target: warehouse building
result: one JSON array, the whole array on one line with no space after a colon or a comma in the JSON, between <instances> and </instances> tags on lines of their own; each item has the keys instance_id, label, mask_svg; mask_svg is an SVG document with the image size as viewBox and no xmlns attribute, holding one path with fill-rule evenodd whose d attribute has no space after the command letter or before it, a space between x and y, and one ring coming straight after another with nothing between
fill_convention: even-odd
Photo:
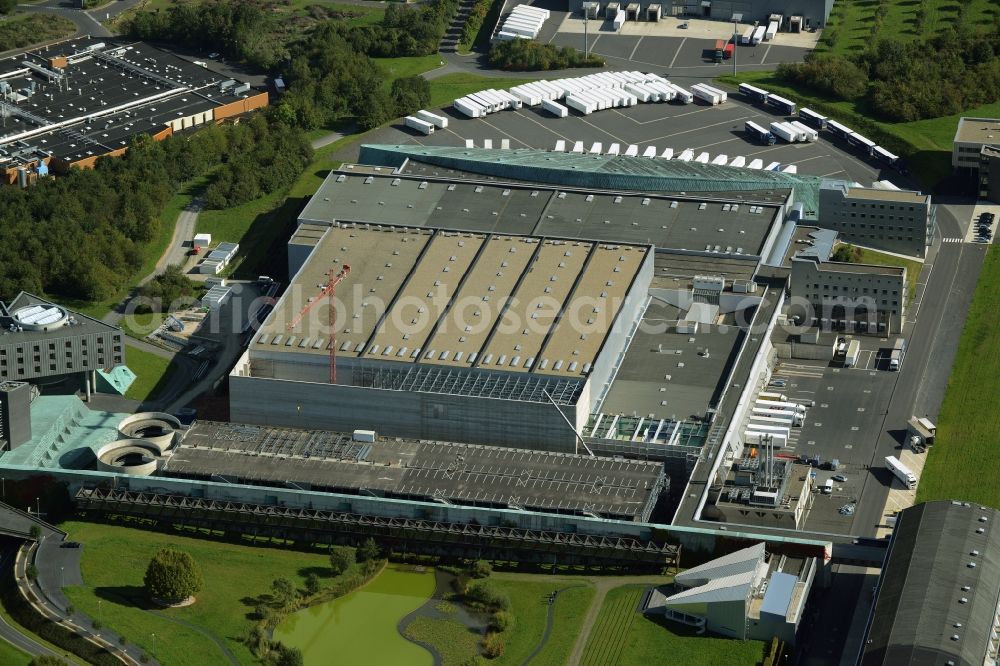
<instances>
[{"instance_id":1,"label":"warehouse building","mask_svg":"<svg viewBox=\"0 0 1000 666\"><path fill-rule=\"evenodd\" d=\"M300 421L335 430L374 427L398 436L544 448L575 453L579 432L589 417L596 393L608 382L623 342L636 323L653 273L653 254L646 246L554 238L345 223L331 229L318 243L234 370L230 380L231 412L235 420L291 426ZM299 316L331 276L349 270L335 293L340 306L334 331L329 328L327 307ZM330 382L331 353L336 357L336 383Z\"/></svg>"},{"instance_id":2,"label":"warehouse building","mask_svg":"<svg viewBox=\"0 0 1000 666\"><path fill-rule=\"evenodd\" d=\"M83 37L54 44L0 61L0 108L6 121L0 132L0 168L5 183L24 186L36 178L73 167L92 168L99 157L123 155L133 135L148 134L157 140L208 123L219 123L267 105L269 95L251 89L249 85L215 74L204 67L141 42L100 41Z\"/></svg>"},{"instance_id":3,"label":"warehouse building","mask_svg":"<svg viewBox=\"0 0 1000 666\"><path fill-rule=\"evenodd\" d=\"M779 640L793 645L818 566L815 558L795 558L768 554L763 542L680 572L675 576L673 585L655 589L646 599L643 610L646 615L662 616L669 620L721 635L743 640Z\"/></svg>"},{"instance_id":4,"label":"warehouse building","mask_svg":"<svg viewBox=\"0 0 1000 666\"><path fill-rule=\"evenodd\" d=\"M97 384L97 373L124 364L123 332L119 329L84 315L72 312L56 304L26 292L22 292L8 304L0 303L0 381L28 382L45 385L67 382L89 394Z\"/></svg>"},{"instance_id":5,"label":"warehouse building","mask_svg":"<svg viewBox=\"0 0 1000 666\"><path fill-rule=\"evenodd\" d=\"M1000 531L997 527L1000 513L994 509L959 501L932 501L906 508L898 514L879 582L858 661L859 666L883 666L937 664L976 665L997 663L1000 634Z\"/></svg>"},{"instance_id":6,"label":"warehouse building","mask_svg":"<svg viewBox=\"0 0 1000 666\"><path fill-rule=\"evenodd\" d=\"M742 17L741 21L749 23L756 21L766 25L769 17L775 13L784 16L781 29L786 30L805 30L824 27L832 9L833 0L668 0L658 2L640 3L641 10L638 15L643 17L647 16L647 9L650 4L661 7L662 16L687 17L733 21L735 17ZM571 13L580 13L586 0L569 0L568 9Z\"/></svg>"},{"instance_id":7,"label":"warehouse building","mask_svg":"<svg viewBox=\"0 0 1000 666\"><path fill-rule=\"evenodd\" d=\"M820 192L820 212L817 223L821 227L837 231L844 240L866 246L923 258L932 241L936 227L936 207L931 202L931 196L912 191L890 190L861 188L843 183L825 183Z\"/></svg>"}]
</instances>

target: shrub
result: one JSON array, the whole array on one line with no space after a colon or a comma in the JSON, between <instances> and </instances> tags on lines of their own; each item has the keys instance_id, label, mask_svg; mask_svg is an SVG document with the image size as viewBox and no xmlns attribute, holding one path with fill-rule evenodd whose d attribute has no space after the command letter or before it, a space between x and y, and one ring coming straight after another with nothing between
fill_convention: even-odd
<instances>
[{"instance_id":1,"label":"shrub","mask_svg":"<svg viewBox=\"0 0 1000 666\"><path fill-rule=\"evenodd\" d=\"M33 563L26 568L26 576L29 580L33 581L37 579L39 573L37 568Z\"/></svg>"},{"instance_id":2,"label":"shrub","mask_svg":"<svg viewBox=\"0 0 1000 666\"><path fill-rule=\"evenodd\" d=\"M493 613L490 619L490 627L498 632L504 632L514 628L514 616L509 611L499 610Z\"/></svg>"},{"instance_id":3,"label":"shrub","mask_svg":"<svg viewBox=\"0 0 1000 666\"><path fill-rule=\"evenodd\" d=\"M329 556L331 568L334 575L340 575L346 572L355 562L355 553L352 549L345 547L332 547Z\"/></svg>"},{"instance_id":4,"label":"shrub","mask_svg":"<svg viewBox=\"0 0 1000 666\"><path fill-rule=\"evenodd\" d=\"M482 579L469 584L466 596L470 601L488 608L498 610L509 610L510 606L510 599L505 593L499 590L491 580L487 579Z\"/></svg>"},{"instance_id":5,"label":"shrub","mask_svg":"<svg viewBox=\"0 0 1000 666\"><path fill-rule=\"evenodd\" d=\"M489 52L489 62L491 66L508 71L531 71L586 67L602 67L605 63L601 57L594 55L587 56L581 52L570 47L560 47L525 39L515 39L496 43Z\"/></svg>"},{"instance_id":6,"label":"shrub","mask_svg":"<svg viewBox=\"0 0 1000 666\"><path fill-rule=\"evenodd\" d=\"M863 254L861 249L850 244L840 244L835 250L832 255L833 261L849 263L856 263L860 262Z\"/></svg>"},{"instance_id":7,"label":"shrub","mask_svg":"<svg viewBox=\"0 0 1000 666\"><path fill-rule=\"evenodd\" d=\"M483 640L483 649L485 656L489 659L495 659L503 655L505 651L505 640L501 633L489 632Z\"/></svg>"},{"instance_id":8,"label":"shrub","mask_svg":"<svg viewBox=\"0 0 1000 666\"><path fill-rule=\"evenodd\" d=\"M488 561L482 560L477 560L468 568L469 575L473 578L481 579L489 577L492 573L492 566Z\"/></svg>"},{"instance_id":9,"label":"shrub","mask_svg":"<svg viewBox=\"0 0 1000 666\"><path fill-rule=\"evenodd\" d=\"M169 602L179 602L197 593L202 588L203 580L201 573L191 555L185 552L169 549L162 549L154 555L148 567L144 577L144 582L147 593L152 597L165 600Z\"/></svg>"},{"instance_id":10,"label":"shrub","mask_svg":"<svg viewBox=\"0 0 1000 666\"><path fill-rule=\"evenodd\" d=\"M379 556L380 552L380 548L373 538L368 537L357 550L356 557L359 562L363 562L376 560Z\"/></svg>"},{"instance_id":11,"label":"shrub","mask_svg":"<svg viewBox=\"0 0 1000 666\"><path fill-rule=\"evenodd\" d=\"M309 573L305 582L305 590L308 595L315 595L320 591L321 587L320 579L316 573Z\"/></svg>"}]
</instances>

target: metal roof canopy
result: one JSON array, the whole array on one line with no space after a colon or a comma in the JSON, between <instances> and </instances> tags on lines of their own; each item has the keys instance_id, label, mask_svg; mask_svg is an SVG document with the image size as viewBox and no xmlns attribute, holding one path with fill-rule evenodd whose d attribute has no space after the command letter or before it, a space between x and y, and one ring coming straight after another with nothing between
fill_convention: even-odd
<instances>
[{"instance_id":1,"label":"metal roof canopy","mask_svg":"<svg viewBox=\"0 0 1000 666\"><path fill-rule=\"evenodd\" d=\"M533 149L513 149L501 151L458 147L363 144L358 162L369 165L399 168L408 158L447 168L496 177L599 189L657 192L746 192L780 190L793 190L795 203L803 203L806 210L818 210L820 185L824 182L821 177L663 159L556 152Z\"/></svg>"}]
</instances>

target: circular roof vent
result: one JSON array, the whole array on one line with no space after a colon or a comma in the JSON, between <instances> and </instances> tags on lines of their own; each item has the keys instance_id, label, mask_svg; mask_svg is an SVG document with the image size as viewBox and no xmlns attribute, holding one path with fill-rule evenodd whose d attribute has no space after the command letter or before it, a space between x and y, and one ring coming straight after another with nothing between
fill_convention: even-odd
<instances>
[{"instance_id":1,"label":"circular roof vent","mask_svg":"<svg viewBox=\"0 0 1000 666\"><path fill-rule=\"evenodd\" d=\"M70 318L68 312L59 306L48 304L38 304L22 307L15 311L12 316L19 326L25 330L40 331L48 331L57 329L68 323Z\"/></svg>"}]
</instances>

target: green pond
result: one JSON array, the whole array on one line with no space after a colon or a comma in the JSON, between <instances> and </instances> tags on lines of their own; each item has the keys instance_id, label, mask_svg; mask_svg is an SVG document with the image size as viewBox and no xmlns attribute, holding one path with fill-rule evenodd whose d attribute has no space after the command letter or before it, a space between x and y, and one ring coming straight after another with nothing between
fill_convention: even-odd
<instances>
[{"instance_id":1,"label":"green pond","mask_svg":"<svg viewBox=\"0 0 1000 666\"><path fill-rule=\"evenodd\" d=\"M275 639L302 651L306 666L369 666L383 664L406 666L431 666L434 660L428 651L402 637L397 631L397 624L404 616L420 607L432 596L435 586L433 570L420 571L388 567L379 576L362 588L337 599L293 613L274 630Z\"/></svg>"}]
</instances>

